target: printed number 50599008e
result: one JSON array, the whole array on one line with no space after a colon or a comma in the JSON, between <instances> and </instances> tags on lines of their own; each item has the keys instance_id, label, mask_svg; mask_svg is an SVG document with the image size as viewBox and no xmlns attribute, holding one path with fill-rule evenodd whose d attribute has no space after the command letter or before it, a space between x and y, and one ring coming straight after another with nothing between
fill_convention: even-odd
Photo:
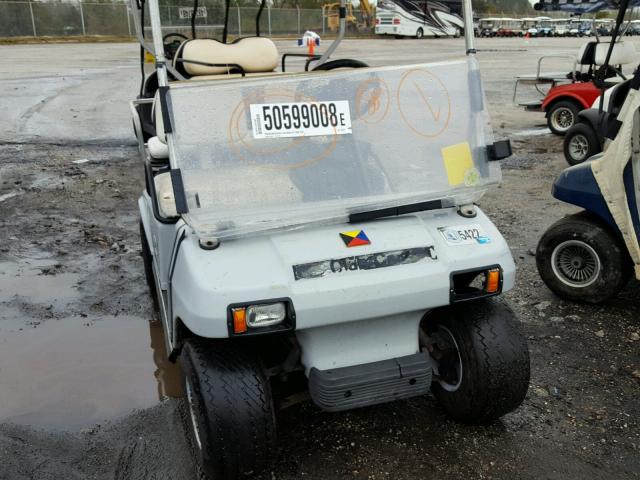
<instances>
[{"instance_id":1,"label":"printed number 50599008e","mask_svg":"<svg viewBox=\"0 0 640 480\"><path fill-rule=\"evenodd\" d=\"M347 134L351 134L351 122L348 101L336 101L334 102L307 102L268 104L254 104L250 106L254 138L290 137Z\"/></svg>"}]
</instances>

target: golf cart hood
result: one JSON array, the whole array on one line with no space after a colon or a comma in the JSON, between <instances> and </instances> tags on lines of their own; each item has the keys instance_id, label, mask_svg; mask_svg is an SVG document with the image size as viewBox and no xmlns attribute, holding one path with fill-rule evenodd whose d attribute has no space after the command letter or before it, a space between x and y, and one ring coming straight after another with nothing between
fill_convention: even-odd
<instances>
[{"instance_id":1,"label":"golf cart hood","mask_svg":"<svg viewBox=\"0 0 640 480\"><path fill-rule=\"evenodd\" d=\"M396 67L368 68L321 73L227 80L223 79L173 83L166 97L172 131L175 165L172 177L177 201L182 195L182 216L201 238L228 239L270 232L346 222L355 215L431 201L443 206L465 205L477 201L487 188L501 180L498 163L489 161L487 147L494 144L476 60L470 57L457 61Z\"/></svg>"},{"instance_id":2,"label":"golf cart hood","mask_svg":"<svg viewBox=\"0 0 640 480\"><path fill-rule=\"evenodd\" d=\"M226 241L214 250L202 250L195 234L189 232L181 245L173 275L172 303L175 316L189 321L188 328L199 336L220 338L228 335L226 314L230 305L289 298L296 313L296 331L349 323L372 317L391 317L411 314L418 320L427 310L451 303L453 273L484 269L497 266L502 270L502 292L512 288L515 276L515 266L508 246L496 228L479 208L475 218L464 218L453 208L351 225L319 226L302 230ZM477 238L464 238L464 231L479 231ZM358 234L367 241L349 243Z\"/></svg>"}]
</instances>

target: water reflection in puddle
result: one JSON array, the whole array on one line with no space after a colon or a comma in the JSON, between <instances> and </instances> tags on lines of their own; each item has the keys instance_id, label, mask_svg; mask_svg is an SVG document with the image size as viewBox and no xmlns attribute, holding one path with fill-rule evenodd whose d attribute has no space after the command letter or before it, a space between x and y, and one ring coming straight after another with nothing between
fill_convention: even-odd
<instances>
[{"instance_id":1,"label":"water reflection in puddle","mask_svg":"<svg viewBox=\"0 0 640 480\"><path fill-rule=\"evenodd\" d=\"M159 322L149 322L142 318L127 316L109 316L94 318L71 317L58 320L50 319L34 328L9 310L5 310L5 315L0 314L0 422L10 422L54 429L74 430L125 415L135 409L147 408L166 398L181 395L179 367L167 361L164 346L163 332Z\"/></svg>"},{"instance_id":2,"label":"water reflection in puddle","mask_svg":"<svg viewBox=\"0 0 640 480\"><path fill-rule=\"evenodd\" d=\"M149 323L149 328L154 362L157 368L154 374L157 381L158 393L158 397L161 401L166 398L175 398L184 396L180 367L178 363L174 364L168 360L167 356L164 332L160 321L155 320Z\"/></svg>"}]
</instances>

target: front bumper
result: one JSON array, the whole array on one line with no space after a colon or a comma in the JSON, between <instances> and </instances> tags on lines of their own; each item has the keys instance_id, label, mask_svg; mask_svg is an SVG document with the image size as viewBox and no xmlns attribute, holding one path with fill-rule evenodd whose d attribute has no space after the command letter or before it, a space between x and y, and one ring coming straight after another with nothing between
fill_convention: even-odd
<instances>
[{"instance_id":1,"label":"front bumper","mask_svg":"<svg viewBox=\"0 0 640 480\"><path fill-rule=\"evenodd\" d=\"M427 394L430 389L433 367L431 357L426 353L422 352L407 356L365 364L328 370L311 369L309 377L309 390L312 400L324 410L332 412L352 409Z\"/></svg>"},{"instance_id":2,"label":"front bumper","mask_svg":"<svg viewBox=\"0 0 640 480\"><path fill-rule=\"evenodd\" d=\"M375 29L375 34L382 35L396 35L398 32L398 27L396 26L388 25L385 25L381 26L376 26Z\"/></svg>"}]
</instances>

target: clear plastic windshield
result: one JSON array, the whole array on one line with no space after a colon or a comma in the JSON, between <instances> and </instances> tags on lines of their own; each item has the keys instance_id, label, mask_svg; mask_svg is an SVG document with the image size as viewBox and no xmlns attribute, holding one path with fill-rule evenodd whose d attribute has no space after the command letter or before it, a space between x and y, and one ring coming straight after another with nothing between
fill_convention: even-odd
<instances>
[{"instance_id":1,"label":"clear plastic windshield","mask_svg":"<svg viewBox=\"0 0 640 480\"><path fill-rule=\"evenodd\" d=\"M281 229L301 228L308 225L345 221L351 214L433 200L442 200L445 205L463 205L478 200L488 186L500 180L499 164L488 161L486 147L492 140L479 71L473 57L461 61L406 66L344 70L297 75L277 75L253 79L182 82L172 85L169 96L178 166L181 170L189 211L183 218L202 235L227 238Z\"/></svg>"}]
</instances>

